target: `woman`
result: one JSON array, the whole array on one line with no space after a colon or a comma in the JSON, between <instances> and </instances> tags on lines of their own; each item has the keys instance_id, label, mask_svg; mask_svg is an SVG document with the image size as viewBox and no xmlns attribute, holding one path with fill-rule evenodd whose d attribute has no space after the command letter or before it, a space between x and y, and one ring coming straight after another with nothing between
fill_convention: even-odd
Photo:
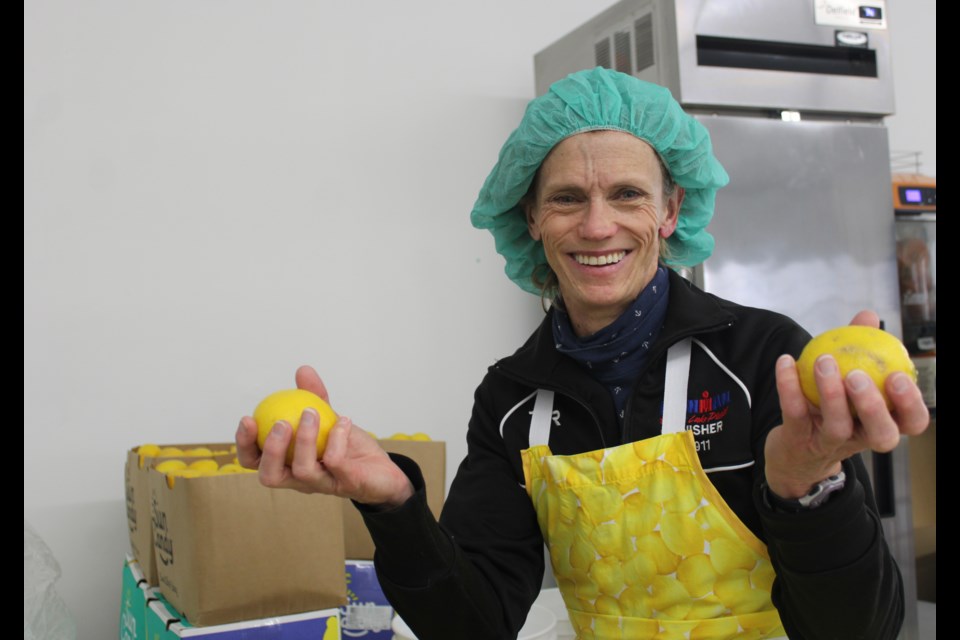
<instances>
[{"instance_id":1,"label":"woman","mask_svg":"<svg viewBox=\"0 0 960 640\"><path fill-rule=\"evenodd\" d=\"M259 452L254 422L244 417L236 437L242 463L258 468L264 485L347 496L356 502L377 546L376 562L382 589L419 638L515 638L542 582L544 542L574 627L581 638L750 638L895 637L902 620L903 598L899 573L885 542L859 450L892 450L901 435L921 432L928 416L918 389L906 375L894 374L885 382L895 408L888 412L878 389L859 371L841 380L832 357L819 360L816 375L824 402L813 412L800 391L794 360L810 336L786 317L722 300L698 290L667 267L701 263L713 248L706 230L716 191L728 181L702 126L683 112L666 90L617 72L596 69L573 74L530 103L522 122L505 144L471 214L474 225L491 230L512 281L552 302L542 325L516 353L492 366L478 389L468 433L468 453L453 482L438 525L426 505L422 476L410 459L385 454L367 434L343 417L331 433L322 462L315 460L316 414L304 412L292 467L283 464L291 427L279 422ZM327 395L314 370L300 368L297 385ZM863 312L853 321L876 324L876 315ZM851 419L848 399L862 419Z\"/></svg>"}]
</instances>

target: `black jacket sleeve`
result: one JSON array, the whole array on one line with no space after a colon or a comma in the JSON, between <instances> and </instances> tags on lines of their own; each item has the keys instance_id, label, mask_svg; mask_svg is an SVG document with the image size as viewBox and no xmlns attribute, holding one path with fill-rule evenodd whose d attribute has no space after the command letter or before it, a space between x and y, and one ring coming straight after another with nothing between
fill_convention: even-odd
<instances>
[{"instance_id":1,"label":"black jacket sleeve","mask_svg":"<svg viewBox=\"0 0 960 640\"><path fill-rule=\"evenodd\" d=\"M842 463L847 479L844 489L832 495L821 507L798 513L778 512L765 502L760 488L754 497L767 535L768 550L777 573L771 596L790 638L799 640L824 638L886 640L896 638L903 621L904 599L901 575L886 543L866 469L859 455Z\"/></svg>"},{"instance_id":2,"label":"black jacket sleeve","mask_svg":"<svg viewBox=\"0 0 960 640\"><path fill-rule=\"evenodd\" d=\"M480 385L468 434L468 455L459 468L438 523L427 506L423 479L415 463L401 456L392 455L414 484L416 495L401 507L388 511L377 511L358 505L376 547L375 560L379 581L389 601L420 640L516 638L541 587L545 564L545 548L531 500L513 472L497 425L490 422Z\"/></svg>"},{"instance_id":3,"label":"black jacket sleeve","mask_svg":"<svg viewBox=\"0 0 960 640\"><path fill-rule=\"evenodd\" d=\"M358 506L376 547L375 565L382 590L397 612L421 640L448 638L501 638L502 631L495 625L497 618L492 614L500 608L493 590L469 563L447 532L441 528L427 505L425 488L420 471L415 462L401 456L390 454L412 480L416 490L415 495L402 506L388 511L374 511L362 505Z\"/></svg>"}]
</instances>

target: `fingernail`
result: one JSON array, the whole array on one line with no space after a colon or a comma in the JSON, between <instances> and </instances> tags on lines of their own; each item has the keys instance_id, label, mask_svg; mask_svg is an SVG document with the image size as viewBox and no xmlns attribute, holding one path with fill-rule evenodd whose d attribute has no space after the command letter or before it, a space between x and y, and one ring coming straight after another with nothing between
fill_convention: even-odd
<instances>
[{"instance_id":1,"label":"fingernail","mask_svg":"<svg viewBox=\"0 0 960 640\"><path fill-rule=\"evenodd\" d=\"M871 383L869 376L861 370L854 370L846 375L847 384L852 391L858 392L865 391Z\"/></svg>"},{"instance_id":2,"label":"fingernail","mask_svg":"<svg viewBox=\"0 0 960 640\"><path fill-rule=\"evenodd\" d=\"M319 423L319 418L318 414L316 410L312 408L306 408L303 412L300 424L302 425L306 424L313 425Z\"/></svg>"},{"instance_id":3,"label":"fingernail","mask_svg":"<svg viewBox=\"0 0 960 640\"><path fill-rule=\"evenodd\" d=\"M277 422L272 428L269 435L273 437L282 437L286 432L286 424L282 422Z\"/></svg>"},{"instance_id":4,"label":"fingernail","mask_svg":"<svg viewBox=\"0 0 960 640\"><path fill-rule=\"evenodd\" d=\"M790 355L786 354L779 357L776 362L776 369L781 370L787 369L794 366L794 359Z\"/></svg>"},{"instance_id":5,"label":"fingernail","mask_svg":"<svg viewBox=\"0 0 960 640\"><path fill-rule=\"evenodd\" d=\"M907 392L910 386L911 381L908 375L901 372L894 373L891 383L891 387L893 392L900 394Z\"/></svg>"},{"instance_id":6,"label":"fingernail","mask_svg":"<svg viewBox=\"0 0 960 640\"><path fill-rule=\"evenodd\" d=\"M836 374L838 370L836 361L831 355L824 355L817 358L816 365L817 371L822 375L827 376Z\"/></svg>"}]
</instances>

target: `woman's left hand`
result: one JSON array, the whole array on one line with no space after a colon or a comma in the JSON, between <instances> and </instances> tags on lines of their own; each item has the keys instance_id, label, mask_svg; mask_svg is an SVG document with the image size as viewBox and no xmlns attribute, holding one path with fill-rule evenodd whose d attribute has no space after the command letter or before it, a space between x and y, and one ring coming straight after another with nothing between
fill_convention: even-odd
<instances>
[{"instance_id":1,"label":"woman's left hand","mask_svg":"<svg viewBox=\"0 0 960 640\"><path fill-rule=\"evenodd\" d=\"M853 370L842 380L835 358L828 355L819 357L814 368L815 379L821 396L821 405L819 409L808 402L802 391L794 357L783 355L776 363L776 378L783 420L783 424L770 431L765 444L765 471L767 486L777 495L785 499L798 498L807 494L813 485L839 472L842 460L864 450L883 452L891 451L897 446L902 435L918 435L925 430L929 422L929 413L918 387L907 374L900 372L891 373L883 383L893 408L888 409L882 394L866 373ZM880 321L874 312L865 311L857 314L851 324L877 327ZM852 417L848 402L855 406L857 417Z\"/></svg>"}]
</instances>

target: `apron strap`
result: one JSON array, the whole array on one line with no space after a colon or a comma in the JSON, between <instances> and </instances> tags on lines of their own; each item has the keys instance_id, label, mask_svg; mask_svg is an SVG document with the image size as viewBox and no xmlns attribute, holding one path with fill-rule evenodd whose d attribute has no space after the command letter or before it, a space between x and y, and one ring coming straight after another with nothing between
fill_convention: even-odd
<instances>
[{"instance_id":1,"label":"apron strap","mask_svg":"<svg viewBox=\"0 0 960 640\"><path fill-rule=\"evenodd\" d=\"M682 433L686 426L687 392L692 346L692 340L688 338L677 343L668 349L665 379L664 404L661 433ZM554 391L538 388L532 414L529 433L529 446L548 445L553 416Z\"/></svg>"},{"instance_id":2,"label":"apron strap","mask_svg":"<svg viewBox=\"0 0 960 640\"><path fill-rule=\"evenodd\" d=\"M689 337L675 344L668 349L664 388L664 403L661 433L682 433L686 428L687 391L692 347L692 341Z\"/></svg>"},{"instance_id":3,"label":"apron strap","mask_svg":"<svg viewBox=\"0 0 960 640\"><path fill-rule=\"evenodd\" d=\"M532 413L529 434L529 446L548 445L553 412L554 392L550 390L540 389L537 392L535 403Z\"/></svg>"}]
</instances>

